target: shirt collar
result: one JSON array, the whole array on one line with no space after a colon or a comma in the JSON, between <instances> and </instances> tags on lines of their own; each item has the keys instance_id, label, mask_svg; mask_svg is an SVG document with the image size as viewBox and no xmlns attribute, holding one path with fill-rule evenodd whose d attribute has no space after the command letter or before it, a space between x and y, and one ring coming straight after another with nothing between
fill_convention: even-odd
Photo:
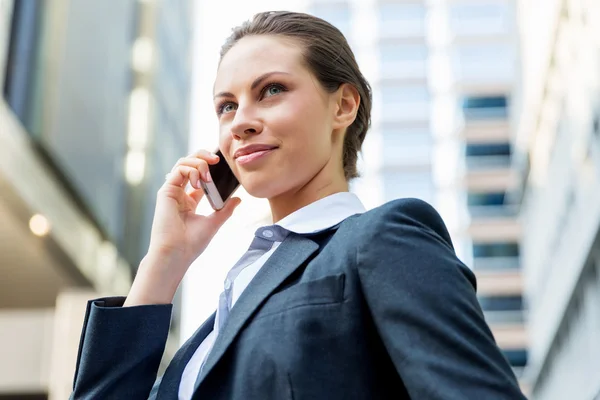
<instances>
[{"instance_id":1,"label":"shirt collar","mask_svg":"<svg viewBox=\"0 0 600 400\"><path fill-rule=\"evenodd\" d=\"M346 192L340 192L328 196L312 203L294 212L281 220L276 224L289 231L299 234L310 234L320 232L333 227L352 215L365 212L365 207L354 193Z\"/></svg>"}]
</instances>

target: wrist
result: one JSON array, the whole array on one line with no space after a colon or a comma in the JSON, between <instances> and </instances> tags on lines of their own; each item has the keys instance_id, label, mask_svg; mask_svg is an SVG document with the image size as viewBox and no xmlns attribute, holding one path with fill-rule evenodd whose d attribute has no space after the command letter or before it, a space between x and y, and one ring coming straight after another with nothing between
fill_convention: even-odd
<instances>
[{"instance_id":1,"label":"wrist","mask_svg":"<svg viewBox=\"0 0 600 400\"><path fill-rule=\"evenodd\" d=\"M124 305L129 306L159 304L171 304L177 290L189 265L184 265L185 263L181 261L179 257L157 253L149 252L142 260L140 264L133 283Z\"/></svg>"}]
</instances>

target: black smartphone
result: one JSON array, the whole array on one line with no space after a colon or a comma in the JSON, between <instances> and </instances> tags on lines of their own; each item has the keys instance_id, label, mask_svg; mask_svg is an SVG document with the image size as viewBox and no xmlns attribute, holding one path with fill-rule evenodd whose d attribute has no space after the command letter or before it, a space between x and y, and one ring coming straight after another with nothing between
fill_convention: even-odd
<instances>
[{"instance_id":1,"label":"black smartphone","mask_svg":"<svg viewBox=\"0 0 600 400\"><path fill-rule=\"evenodd\" d=\"M208 183L201 181L201 185L211 205L214 210L220 210L239 186L239 182L235 176L219 149L214 153L219 156L219 162L213 165L209 165L209 169L212 181Z\"/></svg>"}]
</instances>

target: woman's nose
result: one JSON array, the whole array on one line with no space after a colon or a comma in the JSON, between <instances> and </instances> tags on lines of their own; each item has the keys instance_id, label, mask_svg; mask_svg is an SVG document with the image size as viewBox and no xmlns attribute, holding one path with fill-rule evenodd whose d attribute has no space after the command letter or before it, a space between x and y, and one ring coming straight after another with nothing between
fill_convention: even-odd
<instances>
[{"instance_id":1,"label":"woman's nose","mask_svg":"<svg viewBox=\"0 0 600 400\"><path fill-rule=\"evenodd\" d=\"M262 124L259 119L255 116L251 114L250 110L246 109L238 108L231 127L231 133L234 137L241 138L245 137L249 135L258 134L262 132Z\"/></svg>"}]
</instances>

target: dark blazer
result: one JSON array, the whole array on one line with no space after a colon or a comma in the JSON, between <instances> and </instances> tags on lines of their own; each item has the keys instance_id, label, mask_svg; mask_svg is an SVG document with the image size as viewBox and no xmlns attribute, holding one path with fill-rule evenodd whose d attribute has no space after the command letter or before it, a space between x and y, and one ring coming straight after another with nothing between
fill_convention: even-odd
<instances>
[{"instance_id":1,"label":"dark blazer","mask_svg":"<svg viewBox=\"0 0 600 400\"><path fill-rule=\"evenodd\" d=\"M421 200L402 199L347 219L336 228L312 237L290 234L259 272L239 298L207 359L193 399L288 399L299 400L400 399L481 400L524 399L511 368L494 341L476 298L474 274L455 255L447 229L436 211ZM162 378L153 386L167 337L171 311L169 304L121 308L124 298L105 298L88 303L71 399L177 399L180 379L188 360L213 327L214 314L178 351Z\"/></svg>"}]
</instances>

